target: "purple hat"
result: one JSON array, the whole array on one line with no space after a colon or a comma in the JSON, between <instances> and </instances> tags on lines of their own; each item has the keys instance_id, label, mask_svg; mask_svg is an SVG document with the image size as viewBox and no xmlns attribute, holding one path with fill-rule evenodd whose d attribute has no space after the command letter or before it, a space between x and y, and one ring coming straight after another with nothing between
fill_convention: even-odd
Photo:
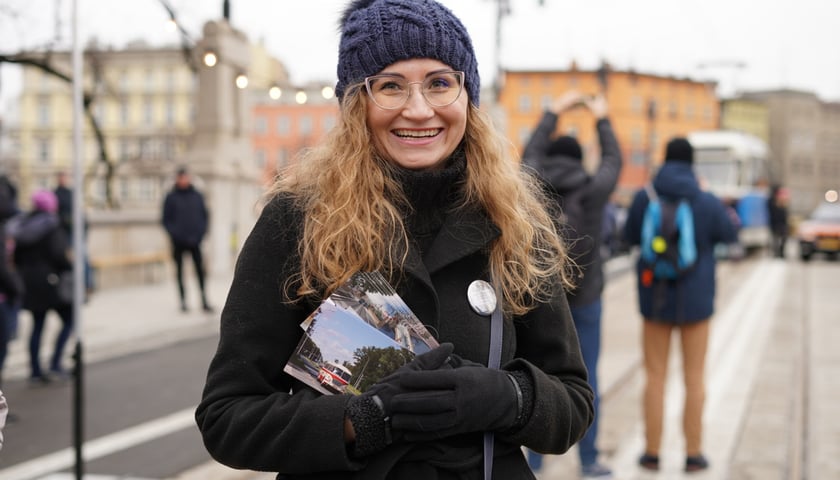
<instances>
[{"instance_id":1,"label":"purple hat","mask_svg":"<svg viewBox=\"0 0 840 480\"><path fill-rule=\"evenodd\" d=\"M34 209L50 213L54 213L57 212L58 206L58 201L56 196L52 191L40 189L34 192L32 195L31 199Z\"/></svg>"},{"instance_id":2,"label":"purple hat","mask_svg":"<svg viewBox=\"0 0 840 480\"><path fill-rule=\"evenodd\" d=\"M465 87L471 103L479 105L480 82L475 55L469 34L463 24L450 10L433 0L355 0L344 10L340 24L341 34L338 57L336 95L341 101L347 87L381 71L387 66L399 61L416 58L426 58L438 60L454 69L465 73Z\"/></svg>"}]
</instances>

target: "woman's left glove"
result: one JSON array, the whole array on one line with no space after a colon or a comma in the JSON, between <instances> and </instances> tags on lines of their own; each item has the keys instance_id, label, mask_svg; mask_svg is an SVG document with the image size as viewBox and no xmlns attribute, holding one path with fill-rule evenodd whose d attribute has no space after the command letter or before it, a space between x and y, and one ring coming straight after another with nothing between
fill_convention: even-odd
<instances>
[{"instance_id":1,"label":"woman's left glove","mask_svg":"<svg viewBox=\"0 0 840 480\"><path fill-rule=\"evenodd\" d=\"M402 431L407 441L422 441L464 433L483 431L503 431L515 426L522 412L522 393L513 375L503 370L490 369L480 364L461 359L453 354L450 363L455 369L407 372L400 377L400 386L407 392L395 396L391 402L392 412L391 425L394 430Z\"/></svg>"}]
</instances>

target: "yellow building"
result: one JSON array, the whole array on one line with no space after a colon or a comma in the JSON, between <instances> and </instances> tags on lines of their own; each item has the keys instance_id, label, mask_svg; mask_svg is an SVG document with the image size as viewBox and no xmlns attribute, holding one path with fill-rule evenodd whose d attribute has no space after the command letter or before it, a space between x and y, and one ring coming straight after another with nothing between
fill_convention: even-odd
<instances>
[{"instance_id":1,"label":"yellow building","mask_svg":"<svg viewBox=\"0 0 840 480\"><path fill-rule=\"evenodd\" d=\"M193 128L195 77L181 50L176 48L150 48L140 42L122 50L101 49L89 45L84 54L84 90L90 102L90 114L98 124L104 141L102 153L88 114L84 116L82 155L84 163L85 191L88 205L94 207L106 205L106 172L113 167L112 181L108 186L112 192L111 199L120 206L150 207L158 208L158 203L176 161L187 146ZM20 97L20 119L16 134L19 145L17 172L23 200L28 197L27 192L38 187L53 188L56 171L72 169L73 162L73 117L72 84L34 67L25 67L23 71L23 87ZM70 52L51 53L50 65L60 72L72 73Z\"/></svg>"},{"instance_id":2,"label":"yellow building","mask_svg":"<svg viewBox=\"0 0 840 480\"><path fill-rule=\"evenodd\" d=\"M769 110L767 105L763 102L753 99L741 98L740 97L721 100L720 123L720 128L724 130L734 130L754 135L769 144L770 140L769 115Z\"/></svg>"},{"instance_id":3,"label":"yellow building","mask_svg":"<svg viewBox=\"0 0 840 480\"><path fill-rule=\"evenodd\" d=\"M644 184L661 161L665 143L673 136L684 136L692 131L718 128L719 105L713 82L703 82L690 79L614 70L606 66L596 70L580 70L573 64L569 70L533 71L503 71L503 85L499 97L499 106L503 113L506 133L520 153L543 112L556 97L571 89L593 94L604 90L609 105L610 117L623 153L624 165L617 192L620 201L625 200L630 193ZM575 135L584 149L586 165L591 165L597 153L598 144L594 128L594 120L588 111L580 109L568 113L561 118L557 133Z\"/></svg>"}]
</instances>

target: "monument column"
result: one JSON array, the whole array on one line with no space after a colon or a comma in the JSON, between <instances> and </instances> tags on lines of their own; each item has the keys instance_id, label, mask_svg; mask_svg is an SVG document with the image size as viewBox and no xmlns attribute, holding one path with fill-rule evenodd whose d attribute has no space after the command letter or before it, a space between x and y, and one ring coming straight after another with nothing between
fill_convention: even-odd
<instances>
[{"instance_id":1,"label":"monument column","mask_svg":"<svg viewBox=\"0 0 840 480\"><path fill-rule=\"evenodd\" d=\"M195 129L193 141L182 162L190 170L196 186L205 196L210 218L209 232L203 246L208 273L227 272L232 268L242 242L250 231L256 218L256 205L262 191L259 185L259 172L252 154L250 135L250 117L247 90L236 86L236 76L247 74L250 63L250 45L244 33L233 28L227 20L206 22L203 34L194 51L199 64L197 92L195 102ZM215 57L216 63L210 66L204 62L205 55L212 52Z\"/></svg>"}]
</instances>

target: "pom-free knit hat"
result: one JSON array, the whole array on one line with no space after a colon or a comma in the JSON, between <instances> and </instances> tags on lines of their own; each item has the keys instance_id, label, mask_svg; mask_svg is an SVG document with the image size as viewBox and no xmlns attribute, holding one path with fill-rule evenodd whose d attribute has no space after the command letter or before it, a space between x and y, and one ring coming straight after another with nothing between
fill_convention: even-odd
<instances>
[{"instance_id":1,"label":"pom-free knit hat","mask_svg":"<svg viewBox=\"0 0 840 480\"><path fill-rule=\"evenodd\" d=\"M577 140L573 137L564 135L557 138L549 144L546 152L548 156L560 155L580 160L583 158L581 146Z\"/></svg>"},{"instance_id":2,"label":"pom-free knit hat","mask_svg":"<svg viewBox=\"0 0 840 480\"><path fill-rule=\"evenodd\" d=\"M44 212L53 213L57 212L58 206L58 201L56 196L52 191L40 189L33 193L31 198L32 204L35 210L44 211Z\"/></svg>"},{"instance_id":3,"label":"pom-free knit hat","mask_svg":"<svg viewBox=\"0 0 840 480\"><path fill-rule=\"evenodd\" d=\"M340 24L341 35L338 55L336 95L341 102L347 87L378 73L388 66L398 61L416 58L427 58L439 60L454 69L465 73L465 88L471 102L479 105L480 82L475 55L470 37L464 25L450 10L433 0L354 0L343 12Z\"/></svg>"},{"instance_id":4,"label":"pom-free knit hat","mask_svg":"<svg viewBox=\"0 0 840 480\"><path fill-rule=\"evenodd\" d=\"M665 161L681 161L687 163L693 163L693 147L686 138L676 137L669 141L666 147L665 157Z\"/></svg>"}]
</instances>

